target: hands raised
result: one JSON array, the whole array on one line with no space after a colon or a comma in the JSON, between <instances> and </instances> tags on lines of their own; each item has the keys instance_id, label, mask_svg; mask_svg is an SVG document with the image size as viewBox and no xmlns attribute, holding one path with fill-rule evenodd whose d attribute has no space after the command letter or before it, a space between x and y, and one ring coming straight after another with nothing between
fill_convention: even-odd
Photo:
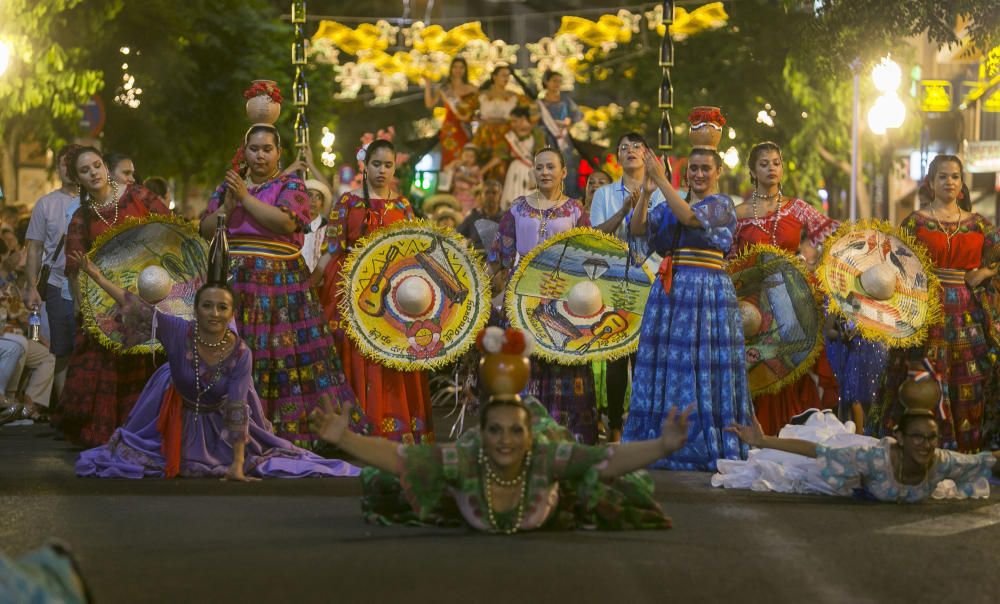
<instances>
[{"instance_id":1,"label":"hands raised","mask_svg":"<svg viewBox=\"0 0 1000 604\"><path fill-rule=\"evenodd\" d=\"M666 170L664 166L650 149L647 147L643 149L643 159L645 167L647 179L652 179L654 183L666 180Z\"/></svg>"},{"instance_id":2,"label":"hands raised","mask_svg":"<svg viewBox=\"0 0 1000 604\"><path fill-rule=\"evenodd\" d=\"M228 170L225 177L227 192L225 202L228 211L231 211L236 204L243 201L249 194L246 184L241 176L235 170Z\"/></svg>"},{"instance_id":3,"label":"hands raised","mask_svg":"<svg viewBox=\"0 0 1000 604\"><path fill-rule=\"evenodd\" d=\"M755 416L752 416L752 425L742 425L734 424L726 427L725 430L735 434L744 442L751 446L760 448L763 444L765 435L759 422Z\"/></svg>"},{"instance_id":4,"label":"hands raised","mask_svg":"<svg viewBox=\"0 0 1000 604\"><path fill-rule=\"evenodd\" d=\"M349 408L346 404L336 408L327 401L323 401L323 411L316 409L310 416L310 426L314 432L324 440L335 445L339 444L349 428Z\"/></svg>"},{"instance_id":5,"label":"hands raised","mask_svg":"<svg viewBox=\"0 0 1000 604\"><path fill-rule=\"evenodd\" d=\"M685 443L688 437L689 425L688 418L692 414L696 407L695 403L691 403L678 413L676 406L670 409L667 419L662 423L660 441L667 455L681 448Z\"/></svg>"},{"instance_id":6,"label":"hands raised","mask_svg":"<svg viewBox=\"0 0 1000 604\"><path fill-rule=\"evenodd\" d=\"M103 276L99 268L90 259L88 255L77 250L69 255L70 259L77 263L80 271L86 274L93 279L96 280Z\"/></svg>"}]
</instances>

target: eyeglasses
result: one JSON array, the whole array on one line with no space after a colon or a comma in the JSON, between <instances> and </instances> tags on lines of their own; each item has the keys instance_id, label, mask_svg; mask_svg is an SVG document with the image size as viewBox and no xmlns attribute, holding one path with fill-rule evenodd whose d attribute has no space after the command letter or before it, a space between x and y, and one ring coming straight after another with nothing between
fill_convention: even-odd
<instances>
[{"instance_id":1,"label":"eyeglasses","mask_svg":"<svg viewBox=\"0 0 1000 604\"><path fill-rule=\"evenodd\" d=\"M619 152L627 152L630 148L633 150L641 150L644 146L644 144L640 142L634 142L630 143L624 143L619 146Z\"/></svg>"},{"instance_id":2,"label":"eyeglasses","mask_svg":"<svg viewBox=\"0 0 1000 604\"><path fill-rule=\"evenodd\" d=\"M939 434L929 434L912 433L910 434L904 434L905 437L911 439L916 445L931 444L936 444L939 440Z\"/></svg>"}]
</instances>

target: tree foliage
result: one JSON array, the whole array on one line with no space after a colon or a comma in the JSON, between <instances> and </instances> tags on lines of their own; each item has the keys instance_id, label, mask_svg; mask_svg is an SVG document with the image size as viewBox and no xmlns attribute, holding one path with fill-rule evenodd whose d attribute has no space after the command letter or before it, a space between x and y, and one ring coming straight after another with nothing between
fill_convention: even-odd
<instances>
[{"instance_id":1,"label":"tree foliage","mask_svg":"<svg viewBox=\"0 0 1000 604\"><path fill-rule=\"evenodd\" d=\"M71 135L81 115L80 105L89 99L102 85L102 71L91 66L89 45L84 42L93 38L96 32L121 9L122 0L108 0L99 6L81 5L82 0L6 0L0 3L0 38L12 46L11 60L7 71L0 79L0 158L3 180L11 198L16 198L16 179L14 175L14 161L20 144L29 140L50 144L63 141Z\"/></svg>"}]
</instances>

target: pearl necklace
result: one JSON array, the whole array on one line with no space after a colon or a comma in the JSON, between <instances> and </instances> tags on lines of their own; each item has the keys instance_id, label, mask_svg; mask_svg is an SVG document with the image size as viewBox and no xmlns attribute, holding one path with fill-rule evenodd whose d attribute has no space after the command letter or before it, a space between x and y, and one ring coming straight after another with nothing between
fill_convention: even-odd
<instances>
[{"instance_id":1,"label":"pearl necklace","mask_svg":"<svg viewBox=\"0 0 1000 604\"><path fill-rule=\"evenodd\" d=\"M205 394L220 381L222 375L223 365L223 359L220 358L216 366L216 370L210 382L203 388L201 386L201 361L198 349L198 343L202 342L200 337L198 325L195 322L194 333L195 343L193 347L195 382L195 421L198 421L198 417L200 413L200 399ZM228 329L221 341L216 344L205 344L213 348L220 346L228 340Z\"/></svg>"},{"instance_id":2,"label":"pearl necklace","mask_svg":"<svg viewBox=\"0 0 1000 604\"><path fill-rule=\"evenodd\" d=\"M955 227L951 233L947 232L944 227L944 223L939 219L932 203L930 207L932 216L938 224L942 232L946 237L946 244L949 251L951 248L951 240L959 231L961 227L962 217L962 210L960 207L958 218Z\"/></svg>"},{"instance_id":3,"label":"pearl necklace","mask_svg":"<svg viewBox=\"0 0 1000 604\"><path fill-rule=\"evenodd\" d=\"M119 217L118 188L117 181L111 180L110 185L112 192L111 197L100 204L91 203L91 208L98 217L107 225L109 229L113 228ZM110 205L114 205L114 219L110 222L102 215L100 210L107 209Z\"/></svg>"},{"instance_id":4,"label":"pearl necklace","mask_svg":"<svg viewBox=\"0 0 1000 604\"><path fill-rule=\"evenodd\" d=\"M770 199L771 195L762 195L755 190L752 195L752 203L753 217L751 221L754 225L768 235L768 229L763 225L766 225L766 216L764 221L758 217L758 208L757 203L758 199L763 199L766 201ZM781 195L780 191L774 195L777 201L773 217L773 222L770 232L770 240L773 245L777 245L776 233L781 217L780 211L781 209Z\"/></svg>"},{"instance_id":5,"label":"pearl necklace","mask_svg":"<svg viewBox=\"0 0 1000 604\"><path fill-rule=\"evenodd\" d=\"M516 533L520 528L523 521L527 487L528 482L527 475L531 465L532 453L530 448L525 457L520 475L516 479L505 481L495 474L486 459L485 452L481 446L479 457L480 464L484 469L486 475L485 486L485 493L487 512L487 516L492 532L501 532L508 535ZM521 485L514 523L509 528L501 528L497 523L494 510L492 487L493 482L505 487Z\"/></svg>"}]
</instances>

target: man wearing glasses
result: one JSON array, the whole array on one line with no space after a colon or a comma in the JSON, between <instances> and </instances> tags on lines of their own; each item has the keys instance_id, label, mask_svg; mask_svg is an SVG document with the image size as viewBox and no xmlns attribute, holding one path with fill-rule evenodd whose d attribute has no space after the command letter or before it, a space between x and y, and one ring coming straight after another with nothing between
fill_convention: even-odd
<instances>
[{"instance_id":1,"label":"man wearing glasses","mask_svg":"<svg viewBox=\"0 0 1000 604\"><path fill-rule=\"evenodd\" d=\"M635 132L630 132L619 139L617 146L618 160L624 171L620 179L598 189L594 195L590 211L591 224L597 229L627 241L629 236L627 226L629 216L642 197L649 196L649 210L665 201L662 192L653 185L645 186L644 151L648 146L643 136ZM623 426L624 402L629 376L629 366L635 361L634 354L615 361L607 362L606 379L609 425L608 441L613 442L620 441Z\"/></svg>"}]
</instances>

